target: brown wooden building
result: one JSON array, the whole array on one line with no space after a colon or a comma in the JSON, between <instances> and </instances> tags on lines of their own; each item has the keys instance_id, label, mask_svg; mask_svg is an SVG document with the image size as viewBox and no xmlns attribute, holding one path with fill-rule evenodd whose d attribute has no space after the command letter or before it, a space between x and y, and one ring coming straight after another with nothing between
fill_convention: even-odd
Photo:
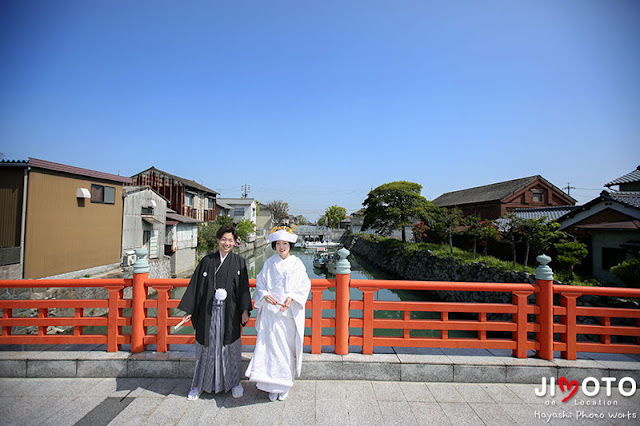
<instances>
[{"instance_id":1,"label":"brown wooden building","mask_svg":"<svg viewBox=\"0 0 640 426\"><path fill-rule=\"evenodd\" d=\"M119 266L121 258L121 247L123 203L122 190L124 185L130 182L129 178L31 158L27 161L0 162L0 247L4 255L0 268L4 278L39 278L99 267Z\"/></svg>"},{"instance_id":2,"label":"brown wooden building","mask_svg":"<svg viewBox=\"0 0 640 426\"><path fill-rule=\"evenodd\" d=\"M204 222L213 221L216 219L216 198L218 193L194 181L186 179L176 176L152 167L131 177L132 185L148 186L152 188L169 201L167 207L184 216L200 220Z\"/></svg>"},{"instance_id":3,"label":"brown wooden building","mask_svg":"<svg viewBox=\"0 0 640 426\"><path fill-rule=\"evenodd\" d=\"M446 193L433 200L434 205L451 208L456 207L462 210L465 216L476 215L489 220L496 219L517 208L547 207L575 205L577 201L539 175L528 177L462 190Z\"/></svg>"}]
</instances>

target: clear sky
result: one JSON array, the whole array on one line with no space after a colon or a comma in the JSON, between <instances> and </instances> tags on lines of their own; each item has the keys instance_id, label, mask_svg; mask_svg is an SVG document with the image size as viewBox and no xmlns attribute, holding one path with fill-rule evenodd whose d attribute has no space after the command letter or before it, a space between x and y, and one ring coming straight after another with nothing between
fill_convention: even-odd
<instances>
[{"instance_id":1,"label":"clear sky","mask_svg":"<svg viewBox=\"0 0 640 426\"><path fill-rule=\"evenodd\" d=\"M424 197L431 200L446 192L539 174L559 187L573 186L571 193L581 204L596 197L606 183L640 166L640 1L631 0L392 0L90 0L3 0L0 4L0 150L6 159L37 158L129 177L152 166L184 178L193 179L227 197L240 197L242 184L251 185L249 196L265 203L278 198L289 203L291 212L314 220L334 203L352 212L359 208L372 187L402 179L422 184Z\"/></svg>"}]
</instances>

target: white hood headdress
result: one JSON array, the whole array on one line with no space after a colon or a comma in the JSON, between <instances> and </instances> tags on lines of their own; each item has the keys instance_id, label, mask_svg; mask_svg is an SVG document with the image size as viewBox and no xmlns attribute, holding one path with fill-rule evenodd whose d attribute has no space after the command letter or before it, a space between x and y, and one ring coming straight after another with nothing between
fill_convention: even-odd
<instances>
[{"instance_id":1,"label":"white hood headdress","mask_svg":"<svg viewBox=\"0 0 640 426\"><path fill-rule=\"evenodd\" d=\"M286 241L290 243L297 243L298 236L292 232L295 228L294 224L293 229L287 226L274 227L271 232L269 236L269 242L274 242L280 240Z\"/></svg>"}]
</instances>

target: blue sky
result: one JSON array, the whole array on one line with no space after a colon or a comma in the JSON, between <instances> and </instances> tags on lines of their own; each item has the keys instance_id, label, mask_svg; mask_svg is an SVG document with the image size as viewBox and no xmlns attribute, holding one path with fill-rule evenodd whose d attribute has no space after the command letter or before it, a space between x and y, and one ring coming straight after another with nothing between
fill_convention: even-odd
<instances>
[{"instance_id":1,"label":"blue sky","mask_svg":"<svg viewBox=\"0 0 640 426\"><path fill-rule=\"evenodd\" d=\"M227 197L240 197L241 184L251 185L250 196L264 203L278 198L288 202L292 213L315 219L334 203L354 212L373 187L399 179L423 184L423 195L431 200L446 192L539 174L560 188L571 182L571 193L581 204L597 196L603 184L640 166L640 2L629 0L496 0L440 1L418 0L231 0L225 1L5 0L0 5L0 150L6 159L36 158L129 176L152 166L201 183Z\"/></svg>"}]
</instances>

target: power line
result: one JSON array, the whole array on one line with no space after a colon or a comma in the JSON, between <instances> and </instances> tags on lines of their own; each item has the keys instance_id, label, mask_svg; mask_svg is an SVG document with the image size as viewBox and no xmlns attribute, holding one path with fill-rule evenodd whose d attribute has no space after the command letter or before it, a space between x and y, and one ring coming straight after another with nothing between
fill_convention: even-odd
<instances>
[{"instance_id":1,"label":"power line","mask_svg":"<svg viewBox=\"0 0 640 426\"><path fill-rule=\"evenodd\" d=\"M573 189L577 189L577 188L570 185L570 182L567 182L567 186L561 189L566 190L567 193L570 197L570 190Z\"/></svg>"}]
</instances>

